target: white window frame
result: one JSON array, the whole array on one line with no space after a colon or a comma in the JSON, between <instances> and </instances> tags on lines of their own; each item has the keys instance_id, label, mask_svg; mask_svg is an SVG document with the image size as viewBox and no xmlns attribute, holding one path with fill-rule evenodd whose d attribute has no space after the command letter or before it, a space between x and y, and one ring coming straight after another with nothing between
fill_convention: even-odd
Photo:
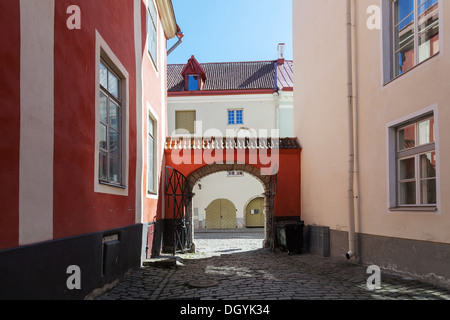
<instances>
[{"instance_id":1,"label":"white window frame","mask_svg":"<svg viewBox=\"0 0 450 320\"><path fill-rule=\"evenodd\" d=\"M94 191L100 193L128 196L129 166L129 74L118 58L110 48L106 42L96 29L96 39L95 84L95 129L94 162ZM120 79L121 109L122 107L121 116L121 175L122 177L120 185L112 184L101 182L99 178L100 128L100 93L101 89L100 84L100 60L105 61L108 65Z\"/></svg>"},{"instance_id":2,"label":"white window frame","mask_svg":"<svg viewBox=\"0 0 450 320\"><path fill-rule=\"evenodd\" d=\"M147 0L146 15L146 26L147 48L147 53L154 66L156 71L158 71L158 54L159 56L158 49L159 44L158 29L158 18L159 14L158 12L158 8L154 0ZM154 28L155 36L155 44L156 46L154 54L151 51L151 43L150 38L151 32L150 27ZM150 13L150 6L153 6L155 11L155 17L156 21L153 21L152 17ZM151 22L152 26L149 25L149 22Z\"/></svg>"},{"instance_id":3,"label":"white window frame","mask_svg":"<svg viewBox=\"0 0 450 320\"><path fill-rule=\"evenodd\" d=\"M388 174L387 178L388 184L388 192L387 196L388 202L388 212L401 211L413 211L434 212L439 213L441 208L440 185L440 166L439 141L438 128L439 130L437 105L431 106L387 124L387 134ZM419 122L434 117L434 142L401 151L398 150L398 131L405 127ZM436 204L426 205L420 204L420 181L421 181L419 164L420 156L431 152L435 152L436 162ZM410 180L416 182L416 204L412 205L399 205L400 199L400 161L405 159L414 158L415 166L415 178ZM416 137L418 134L416 129Z\"/></svg>"},{"instance_id":4,"label":"white window frame","mask_svg":"<svg viewBox=\"0 0 450 320\"><path fill-rule=\"evenodd\" d=\"M159 159L158 150L158 134L159 130L158 123L159 125L158 117L156 113L151 106L147 102L147 121L149 120L153 121L153 136L152 134L153 142L153 169L152 167L153 173L153 180L154 188L152 191L149 187L148 175L149 165L149 159L148 140L151 134L149 130L148 121L147 124L147 134L146 138L147 144L147 168L146 181L147 185L146 190L147 198L152 198L158 195L158 187L159 183L158 166Z\"/></svg>"},{"instance_id":5,"label":"white window frame","mask_svg":"<svg viewBox=\"0 0 450 320\"><path fill-rule=\"evenodd\" d=\"M122 79L114 71L107 62L101 59L101 64L106 69L107 75L107 87L100 85L100 93L105 97L107 102L106 111L106 121L100 120L100 127L106 127L106 147L99 146L99 152L105 154L107 158L107 176L110 175L109 168L110 168L109 163L112 158L117 158L119 161L119 174L118 181L113 181L110 176L102 180L99 176L100 183L105 184L112 184L120 187L123 186L122 179L123 178L122 167L122 110L123 112L121 98L122 100L121 85ZM110 149L111 145L110 140L110 134L111 130L116 132L118 136L118 154L114 154ZM109 89L109 74L112 74L118 81L118 94L116 97ZM112 104L118 106L117 123L117 127L116 127L110 123L110 110L109 106Z\"/></svg>"}]
</instances>

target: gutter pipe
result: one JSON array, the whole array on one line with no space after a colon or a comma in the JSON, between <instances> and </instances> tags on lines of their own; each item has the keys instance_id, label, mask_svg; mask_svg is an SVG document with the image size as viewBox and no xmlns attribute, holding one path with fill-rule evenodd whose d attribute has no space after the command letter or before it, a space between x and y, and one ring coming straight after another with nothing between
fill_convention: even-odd
<instances>
[{"instance_id":1,"label":"gutter pipe","mask_svg":"<svg viewBox=\"0 0 450 320\"><path fill-rule=\"evenodd\" d=\"M355 257L356 253L355 220L355 205L354 184L355 162L355 152L354 139L355 135L354 124L354 99L353 84L354 80L353 75L353 62L352 41L353 37L352 32L352 0L346 0L346 28L347 60L347 88L348 110L348 122L349 156L348 179L348 201L349 239L349 248L346 254L346 259L351 259Z\"/></svg>"},{"instance_id":2,"label":"gutter pipe","mask_svg":"<svg viewBox=\"0 0 450 320\"><path fill-rule=\"evenodd\" d=\"M185 35L181 32L179 32L175 35L177 36L178 40L167 52L167 56L168 56L182 43L182 39L184 36Z\"/></svg>"}]
</instances>

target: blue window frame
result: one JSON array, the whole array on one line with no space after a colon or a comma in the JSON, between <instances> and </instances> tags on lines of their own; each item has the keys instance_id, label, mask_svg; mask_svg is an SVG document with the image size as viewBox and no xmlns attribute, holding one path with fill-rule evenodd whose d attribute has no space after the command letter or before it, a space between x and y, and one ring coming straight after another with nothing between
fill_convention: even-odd
<instances>
[{"instance_id":1,"label":"blue window frame","mask_svg":"<svg viewBox=\"0 0 450 320\"><path fill-rule=\"evenodd\" d=\"M236 110L236 124L243 124L243 110Z\"/></svg>"},{"instance_id":2,"label":"blue window frame","mask_svg":"<svg viewBox=\"0 0 450 320\"><path fill-rule=\"evenodd\" d=\"M243 109L234 109L232 110L228 110L228 123L229 125L238 124L243 124Z\"/></svg>"},{"instance_id":3,"label":"blue window frame","mask_svg":"<svg viewBox=\"0 0 450 320\"><path fill-rule=\"evenodd\" d=\"M189 75L188 78L188 90L191 91L195 91L199 89L198 83L198 75Z\"/></svg>"},{"instance_id":4,"label":"blue window frame","mask_svg":"<svg viewBox=\"0 0 450 320\"><path fill-rule=\"evenodd\" d=\"M234 124L235 124L235 111L233 110L228 110L228 123L229 125Z\"/></svg>"}]
</instances>

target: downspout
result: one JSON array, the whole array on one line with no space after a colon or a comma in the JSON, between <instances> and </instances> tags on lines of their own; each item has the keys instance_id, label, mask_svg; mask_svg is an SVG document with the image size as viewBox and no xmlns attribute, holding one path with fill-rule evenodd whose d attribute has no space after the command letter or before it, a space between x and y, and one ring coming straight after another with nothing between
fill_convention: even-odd
<instances>
[{"instance_id":1,"label":"downspout","mask_svg":"<svg viewBox=\"0 0 450 320\"><path fill-rule=\"evenodd\" d=\"M346 34L347 56L347 89L348 111L348 128L349 156L348 179L348 207L349 235L348 233L349 248L345 258L350 259L355 257L356 247L355 222L355 208L354 183L355 161L355 155L354 138L355 134L354 129L354 118L353 114L354 110L353 73L353 61L352 42L353 38L352 25L353 16L352 11L352 4L353 0L346 0Z\"/></svg>"},{"instance_id":2,"label":"downspout","mask_svg":"<svg viewBox=\"0 0 450 320\"><path fill-rule=\"evenodd\" d=\"M279 99L280 97L278 85L278 63L276 60L274 63L275 72L274 83L274 92L273 94L275 102L275 128L279 130L280 130L279 121Z\"/></svg>"},{"instance_id":3,"label":"downspout","mask_svg":"<svg viewBox=\"0 0 450 320\"><path fill-rule=\"evenodd\" d=\"M178 32L176 35L176 36L178 39L178 40L167 52L167 56L168 56L182 43L182 39L184 35L182 32Z\"/></svg>"}]
</instances>

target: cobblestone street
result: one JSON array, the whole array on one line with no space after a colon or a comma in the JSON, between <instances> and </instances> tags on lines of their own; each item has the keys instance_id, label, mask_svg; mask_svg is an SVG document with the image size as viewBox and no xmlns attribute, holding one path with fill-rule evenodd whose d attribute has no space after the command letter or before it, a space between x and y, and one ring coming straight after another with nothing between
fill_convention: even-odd
<instances>
[{"instance_id":1,"label":"cobblestone street","mask_svg":"<svg viewBox=\"0 0 450 320\"><path fill-rule=\"evenodd\" d=\"M174 265L169 267L147 266L133 272L111 290L98 298L100 300L258 300L418 300L450 300L450 291L410 278L381 271L381 290L368 290L366 283L369 276L366 267L349 262L344 259L325 258L308 254L289 255L279 250L274 251L261 249L264 236L262 232L253 231L232 233L216 232L197 233L195 237L196 253L178 255Z\"/></svg>"}]
</instances>

